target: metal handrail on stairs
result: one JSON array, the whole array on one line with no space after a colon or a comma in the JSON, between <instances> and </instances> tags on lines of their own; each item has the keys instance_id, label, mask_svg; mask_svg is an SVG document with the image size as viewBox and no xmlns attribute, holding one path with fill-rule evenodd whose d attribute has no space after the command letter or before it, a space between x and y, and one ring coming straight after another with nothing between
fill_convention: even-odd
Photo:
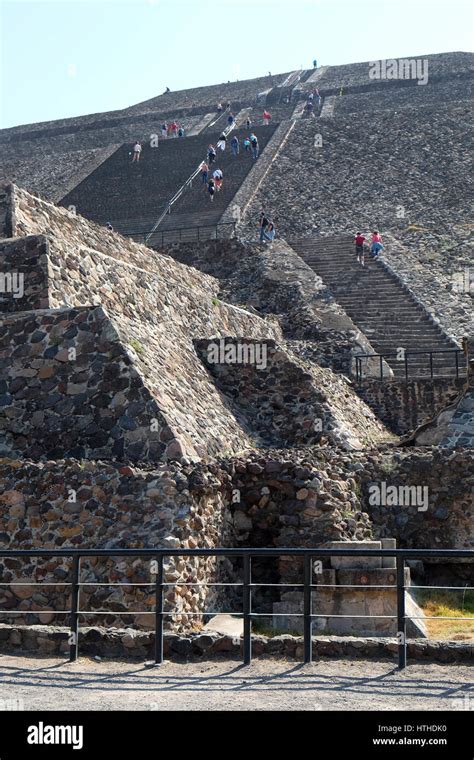
<instances>
[{"instance_id":1,"label":"metal handrail on stairs","mask_svg":"<svg viewBox=\"0 0 474 760\"><path fill-rule=\"evenodd\" d=\"M167 204L164 210L160 215L150 231L145 238L145 244L147 244L149 240L168 213L171 213L171 208L188 188L192 187L192 181L200 174L202 161L197 168L183 184L178 190ZM225 128L222 133L227 137L234 128L235 126L235 119L234 122ZM207 128L212 127L226 112L230 111L230 108L226 108L223 113L218 116L214 121L209 124Z\"/></svg>"},{"instance_id":2,"label":"metal handrail on stairs","mask_svg":"<svg viewBox=\"0 0 474 760\"><path fill-rule=\"evenodd\" d=\"M430 379L434 379L433 354L454 354L455 362L455 373L456 379L459 378L459 355L464 353L462 349L443 349L419 350L407 350L403 349L403 352L395 351L385 353L359 354L355 355L356 369L356 382L361 383L364 378L362 360L379 358L380 365L379 376L379 380L387 379L383 372L383 362L389 357L394 357L404 364L405 380L408 380L409 374L409 369L408 360L409 356L416 356L420 355L429 356L430 374Z\"/></svg>"}]
</instances>

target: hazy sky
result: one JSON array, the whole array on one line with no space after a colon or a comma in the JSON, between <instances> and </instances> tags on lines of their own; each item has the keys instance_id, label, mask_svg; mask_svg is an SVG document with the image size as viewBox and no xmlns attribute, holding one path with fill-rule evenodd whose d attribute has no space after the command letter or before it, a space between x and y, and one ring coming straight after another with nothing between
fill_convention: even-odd
<instances>
[{"instance_id":1,"label":"hazy sky","mask_svg":"<svg viewBox=\"0 0 474 760\"><path fill-rule=\"evenodd\" d=\"M166 86L174 90L247 78L311 67L314 57L321 66L387 58L411 57L429 53L472 50L473 2L422 0L319 1L315 0L188 0L58 0L51 2L24 0L0 0L1 58L0 126L3 127L123 108L162 93Z\"/></svg>"}]
</instances>

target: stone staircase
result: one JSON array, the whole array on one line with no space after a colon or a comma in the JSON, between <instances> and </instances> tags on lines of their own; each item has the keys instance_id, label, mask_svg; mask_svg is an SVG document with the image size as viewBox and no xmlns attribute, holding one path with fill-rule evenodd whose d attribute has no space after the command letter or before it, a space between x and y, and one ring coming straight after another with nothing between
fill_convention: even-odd
<instances>
[{"instance_id":1,"label":"stone staircase","mask_svg":"<svg viewBox=\"0 0 474 760\"><path fill-rule=\"evenodd\" d=\"M82 182L61 200L60 204L67 207L74 205L77 214L102 224L110 221L116 230L130 236L141 235L150 229L171 198L185 182L206 156L208 145L212 142L215 146L221 132L212 132L181 139L176 137L161 141L156 149L144 144L141 158L138 163L132 163L129 144L122 146ZM216 163L213 168L222 168L224 175L223 189L216 194L212 203L206 190L198 177L172 208L172 213L162 224L171 227L184 227L200 223L200 217L204 214L206 224L216 224L247 176L257 162L242 150L242 140L247 134L245 128L231 132L238 136L241 143L241 154L235 158L228 144L225 151L218 150ZM256 130L262 153L277 128L272 125Z\"/></svg>"},{"instance_id":2,"label":"stone staircase","mask_svg":"<svg viewBox=\"0 0 474 760\"><path fill-rule=\"evenodd\" d=\"M308 265L312 267L327 285L336 300L366 336L378 354L393 354L385 359L397 379L405 378L405 363L403 359L396 359L396 355L400 348L406 351L451 351L459 346L435 323L430 315L413 297L400 280L379 261L366 260L366 266L362 267L356 260L352 237L346 235L327 238L308 238L290 241L292 246ZM456 374L455 355L451 353L435 353L433 357L433 375L437 377L451 377ZM408 369L410 378L430 376L430 358L428 354L413 355L408 353ZM460 374L463 374L463 356L459 355Z\"/></svg>"}]
</instances>

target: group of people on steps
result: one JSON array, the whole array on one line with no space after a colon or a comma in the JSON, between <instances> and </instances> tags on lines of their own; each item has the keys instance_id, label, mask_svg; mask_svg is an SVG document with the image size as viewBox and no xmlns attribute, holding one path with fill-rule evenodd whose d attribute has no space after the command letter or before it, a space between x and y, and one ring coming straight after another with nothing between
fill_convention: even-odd
<instances>
[{"instance_id":1,"label":"group of people on steps","mask_svg":"<svg viewBox=\"0 0 474 760\"><path fill-rule=\"evenodd\" d=\"M364 267L365 265L365 251L368 244L366 243L367 237L358 231L354 238L355 249L357 261ZM371 233L372 235L370 242L370 255L372 259L376 260L379 256L384 247L382 241L380 233L376 230Z\"/></svg>"}]
</instances>

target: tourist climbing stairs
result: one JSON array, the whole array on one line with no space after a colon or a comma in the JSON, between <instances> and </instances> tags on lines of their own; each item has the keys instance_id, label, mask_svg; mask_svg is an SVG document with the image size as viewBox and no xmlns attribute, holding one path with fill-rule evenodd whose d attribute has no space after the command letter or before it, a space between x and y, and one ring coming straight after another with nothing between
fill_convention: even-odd
<instances>
[{"instance_id":1,"label":"tourist climbing stairs","mask_svg":"<svg viewBox=\"0 0 474 760\"><path fill-rule=\"evenodd\" d=\"M144 144L139 162L132 162L130 145L123 145L60 201L63 206L74 206L77 214L104 225L109 221L115 230L142 242L175 195L206 157L209 143L216 145L220 131L183 138L171 138L159 142L158 148ZM243 139L249 132L244 129L236 129L230 134L238 136L240 143L240 155L233 156L229 143L224 152L217 148L217 158L211 169L221 168L224 175L223 189L216 193L212 203L199 175L187 186L158 228L183 228L192 226L208 226L213 237L212 225L217 223L255 164L252 154L243 150ZM276 124L256 130L262 153L276 128ZM153 243L160 240L160 236L154 236Z\"/></svg>"},{"instance_id":2,"label":"tourist climbing stairs","mask_svg":"<svg viewBox=\"0 0 474 760\"><path fill-rule=\"evenodd\" d=\"M362 267L357 261L352 236L335 236L328 238L321 237L299 239L291 241L293 247L303 259L322 279L335 299L369 340L376 353L386 355L386 361L397 379L406 377L407 367L410 378L431 376L440 377L456 375L456 357L454 350L460 347L432 320L429 314L415 299L394 273L384 267L382 261L373 261L366 255L366 266ZM459 375L464 371L462 355L458 354Z\"/></svg>"}]
</instances>

